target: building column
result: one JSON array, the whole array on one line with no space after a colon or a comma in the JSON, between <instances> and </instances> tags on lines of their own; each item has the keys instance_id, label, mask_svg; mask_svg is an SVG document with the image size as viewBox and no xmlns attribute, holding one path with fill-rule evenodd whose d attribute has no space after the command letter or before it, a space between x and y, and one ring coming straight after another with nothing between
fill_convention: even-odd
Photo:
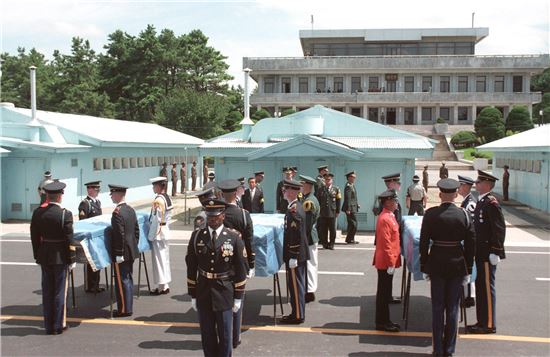
<instances>
[{"instance_id":1,"label":"building column","mask_svg":"<svg viewBox=\"0 0 550 357\"><path fill-rule=\"evenodd\" d=\"M396 124L399 125L404 125L404 108L402 107L396 107L396 112L397 110L396 117Z\"/></svg>"},{"instance_id":2,"label":"building column","mask_svg":"<svg viewBox=\"0 0 550 357\"><path fill-rule=\"evenodd\" d=\"M258 86L258 94L264 94L264 83L263 76L261 75L259 75L257 80Z\"/></svg>"},{"instance_id":3,"label":"building column","mask_svg":"<svg viewBox=\"0 0 550 357\"><path fill-rule=\"evenodd\" d=\"M527 108L529 112L531 119L533 115L533 106L530 102L527 106Z\"/></svg>"},{"instance_id":4,"label":"building column","mask_svg":"<svg viewBox=\"0 0 550 357\"><path fill-rule=\"evenodd\" d=\"M472 112L470 120L471 120L471 124L474 124L477 116L477 106L475 103L473 106L472 104L471 110L472 108Z\"/></svg>"},{"instance_id":5,"label":"building column","mask_svg":"<svg viewBox=\"0 0 550 357\"><path fill-rule=\"evenodd\" d=\"M363 111L363 115L361 116L365 119L368 119L368 106L365 104L364 104L362 109Z\"/></svg>"},{"instance_id":6,"label":"building column","mask_svg":"<svg viewBox=\"0 0 550 357\"><path fill-rule=\"evenodd\" d=\"M419 104L416 109L417 109L416 111L415 124L417 125L421 125L422 123L422 108Z\"/></svg>"},{"instance_id":7,"label":"building column","mask_svg":"<svg viewBox=\"0 0 550 357\"><path fill-rule=\"evenodd\" d=\"M344 108L344 113L350 114L351 113L351 109L349 105L345 105Z\"/></svg>"},{"instance_id":8,"label":"building column","mask_svg":"<svg viewBox=\"0 0 550 357\"><path fill-rule=\"evenodd\" d=\"M453 107L453 114L451 120L451 124L456 125L458 122L458 105L455 104Z\"/></svg>"},{"instance_id":9,"label":"building column","mask_svg":"<svg viewBox=\"0 0 550 357\"><path fill-rule=\"evenodd\" d=\"M297 111L297 109L296 105L292 105L292 109L293 111Z\"/></svg>"},{"instance_id":10,"label":"building column","mask_svg":"<svg viewBox=\"0 0 550 357\"><path fill-rule=\"evenodd\" d=\"M523 92L526 93L530 93L530 85L531 79L529 75L524 75L523 78ZM530 111L531 113L532 111L532 107Z\"/></svg>"},{"instance_id":11,"label":"building column","mask_svg":"<svg viewBox=\"0 0 550 357\"><path fill-rule=\"evenodd\" d=\"M434 121L432 122L436 123L438 118L440 117L440 104L438 104L440 103L436 104L435 109L435 114Z\"/></svg>"},{"instance_id":12,"label":"building column","mask_svg":"<svg viewBox=\"0 0 550 357\"><path fill-rule=\"evenodd\" d=\"M275 117L276 115L275 113L280 112L280 108L279 105L276 104L274 107L274 115Z\"/></svg>"}]
</instances>

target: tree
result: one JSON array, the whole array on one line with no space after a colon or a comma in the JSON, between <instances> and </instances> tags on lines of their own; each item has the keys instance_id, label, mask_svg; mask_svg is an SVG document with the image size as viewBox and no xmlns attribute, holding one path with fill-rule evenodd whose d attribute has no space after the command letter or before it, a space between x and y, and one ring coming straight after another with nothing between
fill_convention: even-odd
<instances>
[{"instance_id":1,"label":"tree","mask_svg":"<svg viewBox=\"0 0 550 357\"><path fill-rule=\"evenodd\" d=\"M550 92L550 68L546 68L543 72L542 74L533 76L531 82L531 91L534 92L539 92L546 93Z\"/></svg>"},{"instance_id":2,"label":"tree","mask_svg":"<svg viewBox=\"0 0 550 357\"><path fill-rule=\"evenodd\" d=\"M494 107L486 107L481 111L476 120L474 124L475 131L477 135L481 142L487 143L504 137L505 133L505 127L504 123L502 119L502 115L500 111Z\"/></svg>"},{"instance_id":3,"label":"tree","mask_svg":"<svg viewBox=\"0 0 550 357\"><path fill-rule=\"evenodd\" d=\"M539 123L541 123L541 119L540 112L542 109L543 111L547 108L550 108L550 91L548 92L543 94L541 102L538 103L533 106L533 118L534 122Z\"/></svg>"},{"instance_id":4,"label":"tree","mask_svg":"<svg viewBox=\"0 0 550 357\"><path fill-rule=\"evenodd\" d=\"M546 124L550 123L550 106L543 109L543 111L542 124Z\"/></svg>"},{"instance_id":5,"label":"tree","mask_svg":"<svg viewBox=\"0 0 550 357\"><path fill-rule=\"evenodd\" d=\"M534 128L533 122L526 106L515 106L510 112L507 118L505 127L506 131L510 130L514 132L522 132Z\"/></svg>"},{"instance_id":6,"label":"tree","mask_svg":"<svg viewBox=\"0 0 550 357\"><path fill-rule=\"evenodd\" d=\"M255 120L260 120L266 118L272 117L272 116L267 110L262 108L254 112L255 113L251 115L251 118Z\"/></svg>"},{"instance_id":7,"label":"tree","mask_svg":"<svg viewBox=\"0 0 550 357\"><path fill-rule=\"evenodd\" d=\"M296 113L296 110L295 110L291 108L287 108L289 109L285 109L281 114L281 118L282 117Z\"/></svg>"},{"instance_id":8,"label":"tree","mask_svg":"<svg viewBox=\"0 0 550 357\"><path fill-rule=\"evenodd\" d=\"M451 137L451 142L455 148L464 148L473 147L477 143L477 139L475 133L470 131L460 131Z\"/></svg>"}]
</instances>

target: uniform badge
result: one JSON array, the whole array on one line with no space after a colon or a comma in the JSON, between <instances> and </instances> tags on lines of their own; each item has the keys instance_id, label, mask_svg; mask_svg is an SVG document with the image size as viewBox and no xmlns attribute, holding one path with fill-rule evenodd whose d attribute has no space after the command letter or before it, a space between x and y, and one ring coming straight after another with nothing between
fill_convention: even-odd
<instances>
[{"instance_id":1,"label":"uniform badge","mask_svg":"<svg viewBox=\"0 0 550 357\"><path fill-rule=\"evenodd\" d=\"M247 258L247 255L246 248L243 248L243 254L242 254L244 258Z\"/></svg>"},{"instance_id":2,"label":"uniform badge","mask_svg":"<svg viewBox=\"0 0 550 357\"><path fill-rule=\"evenodd\" d=\"M224 242L222 246L222 257L229 257L233 255L233 245L230 243L232 242L228 240Z\"/></svg>"},{"instance_id":3,"label":"uniform badge","mask_svg":"<svg viewBox=\"0 0 550 357\"><path fill-rule=\"evenodd\" d=\"M290 228L296 228L297 226L296 222L294 221L293 221L290 226L292 227Z\"/></svg>"}]
</instances>

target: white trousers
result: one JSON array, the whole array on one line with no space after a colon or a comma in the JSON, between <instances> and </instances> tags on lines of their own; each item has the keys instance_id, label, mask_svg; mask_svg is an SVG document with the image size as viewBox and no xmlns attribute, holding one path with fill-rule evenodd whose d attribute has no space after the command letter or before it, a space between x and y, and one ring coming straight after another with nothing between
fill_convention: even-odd
<instances>
[{"instance_id":1,"label":"white trousers","mask_svg":"<svg viewBox=\"0 0 550 357\"><path fill-rule=\"evenodd\" d=\"M153 270L153 281L154 285L158 285L160 290L164 290L168 288L168 285L171 281L171 274L169 254L169 248L167 240L161 239L163 240L156 240L152 242L152 249L151 253Z\"/></svg>"},{"instance_id":2,"label":"white trousers","mask_svg":"<svg viewBox=\"0 0 550 357\"><path fill-rule=\"evenodd\" d=\"M307 293L313 293L317 291L318 283L318 244L314 244L308 246L310 258L307 262Z\"/></svg>"}]
</instances>

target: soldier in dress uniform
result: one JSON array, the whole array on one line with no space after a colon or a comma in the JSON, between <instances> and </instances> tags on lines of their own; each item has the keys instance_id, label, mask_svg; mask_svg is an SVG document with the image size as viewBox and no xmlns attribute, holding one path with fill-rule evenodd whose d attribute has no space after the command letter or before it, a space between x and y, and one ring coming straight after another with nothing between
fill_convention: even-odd
<instances>
[{"instance_id":1,"label":"soldier in dress uniform","mask_svg":"<svg viewBox=\"0 0 550 357\"><path fill-rule=\"evenodd\" d=\"M458 175L458 180L460 185L458 189L458 193L464 198L461 204L461 208L465 209L469 213L473 223L475 207L477 202L477 198L472 195L471 189L474 184L474 180L469 177L465 176ZM470 307L475 306L475 282L471 282L464 287L466 297L464 303L465 307Z\"/></svg>"},{"instance_id":2,"label":"soldier in dress uniform","mask_svg":"<svg viewBox=\"0 0 550 357\"><path fill-rule=\"evenodd\" d=\"M264 179L265 174L264 171L258 171L254 173L257 187L261 187L261 185Z\"/></svg>"},{"instance_id":3,"label":"soldier in dress uniform","mask_svg":"<svg viewBox=\"0 0 550 357\"><path fill-rule=\"evenodd\" d=\"M207 183L209 181L207 181L209 177L208 166L208 164L205 160L203 163L203 185Z\"/></svg>"},{"instance_id":4,"label":"soldier in dress uniform","mask_svg":"<svg viewBox=\"0 0 550 357\"><path fill-rule=\"evenodd\" d=\"M67 328L66 321L66 302L69 272L76 266L76 243L73 239L73 217L71 212L61 207L61 202L66 184L58 181L43 186L48 204L37 208L33 213L30 229L34 260L41 266L42 274L42 300L45 330L47 335L54 335L61 334Z\"/></svg>"},{"instance_id":5,"label":"soldier in dress uniform","mask_svg":"<svg viewBox=\"0 0 550 357\"><path fill-rule=\"evenodd\" d=\"M509 199L509 177L510 179L509 167L508 165L504 165L503 181L502 183L503 191L503 201L508 201Z\"/></svg>"},{"instance_id":6,"label":"soldier in dress uniform","mask_svg":"<svg viewBox=\"0 0 550 357\"><path fill-rule=\"evenodd\" d=\"M326 173L324 177L325 181L325 185L318 193L318 198L320 206L320 215L318 227L319 237L325 249L333 250L336 237L336 221L340 211L341 203L341 192L339 188L333 184L333 180L334 174L330 173Z\"/></svg>"},{"instance_id":7,"label":"soldier in dress uniform","mask_svg":"<svg viewBox=\"0 0 550 357\"><path fill-rule=\"evenodd\" d=\"M424 275L424 279L431 282L433 355L438 356L452 356L455 350L458 326L458 313L462 290L470 281L475 253L475 230L469 213L454 204L459 186L459 182L453 179L441 179L437 184L440 192L441 205L427 210L422 222L419 247L420 257L420 268Z\"/></svg>"},{"instance_id":8,"label":"soldier in dress uniform","mask_svg":"<svg viewBox=\"0 0 550 357\"><path fill-rule=\"evenodd\" d=\"M440 179L448 178L449 174L448 173L448 169L445 165L445 162L442 162L439 171L439 175Z\"/></svg>"},{"instance_id":9,"label":"soldier in dress uniform","mask_svg":"<svg viewBox=\"0 0 550 357\"><path fill-rule=\"evenodd\" d=\"M409 207L408 215L414 215L415 213L420 216L424 216L424 208L426 207L427 199L427 195L425 190L423 186L419 184L420 179L418 175L413 175L413 184L407 188L406 205L408 209Z\"/></svg>"},{"instance_id":10,"label":"soldier in dress uniform","mask_svg":"<svg viewBox=\"0 0 550 357\"><path fill-rule=\"evenodd\" d=\"M255 276L255 255L254 248L252 243L253 239L253 223L248 211L237 206L236 197L238 188L242 184L237 180L224 180L217 185L221 191L226 204L225 213L225 217L223 223L225 227L233 229L240 233L240 236L244 243L246 250L247 264L247 273L249 279ZM241 300L243 302L238 310L234 312L233 325L233 348L237 348L241 341L242 310L244 306L244 293Z\"/></svg>"},{"instance_id":11,"label":"soldier in dress uniform","mask_svg":"<svg viewBox=\"0 0 550 357\"><path fill-rule=\"evenodd\" d=\"M151 257L153 269L153 283L158 286L149 294L156 296L170 293L169 283L171 282L171 273L169 253L169 245L170 233L169 224L172 214L173 207L171 199L166 192L167 178L160 176L150 179L153 191L156 195L153 202L149 217L150 227L148 236L148 240L151 241Z\"/></svg>"},{"instance_id":12,"label":"soldier in dress uniform","mask_svg":"<svg viewBox=\"0 0 550 357\"><path fill-rule=\"evenodd\" d=\"M305 213L306 219L305 221L308 244L309 256L309 260L307 260L307 290L305 298L305 303L315 301L315 292L317 291L318 283L318 244L317 221L319 217L320 211L319 203L313 192L316 180L308 176L300 175L300 181L303 185L301 190L302 196L301 202Z\"/></svg>"},{"instance_id":13,"label":"soldier in dress uniform","mask_svg":"<svg viewBox=\"0 0 550 357\"><path fill-rule=\"evenodd\" d=\"M284 167L282 170L283 174L283 180L279 181L277 185L276 194L276 207L277 213L282 213L282 214L286 213L287 205L287 203L284 197L283 189L284 185L284 180L287 179L287 180L291 179L292 174L292 170L288 167Z\"/></svg>"},{"instance_id":14,"label":"soldier in dress uniform","mask_svg":"<svg viewBox=\"0 0 550 357\"><path fill-rule=\"evenodd\" d=\"M195 191L196 187L197 175L196 161L193 161L192 164L191 172L192 184L192 191Z\"/></svg>"},{"instance_id":15,"label":"soldier in dress uniform","mask_svg":"<svg viewBox=\"0 0 550 357\"><path fill-rule=\"evenodd\" d=\"M52 182L53 182L52 178L52 175L50 171L46 171L45 173L44 171L44 177L40 182L38 186L38 194L40 197L40 204L42 205L46 200L46 193L44 189L44 186Z\"/></svg>"},{"instance_id":16,"label":"soldier in dress uniform","mask_svg":"<svg viewBox=\"0 0 550 357\"><path fill-rule=\"evenodd\" d=\"M392 302L392 282L395 269L401 267L399 235L399 225L394 214L397 207L397 196L395 190L387 190L378 196L382 206L382 211L381 211L376 224L376 238L377 242L373 259L373 264L377 270L378 274L378 278L376 298L376 312L375 319L376 329L389 332L399 332L400 328L398 324L393 323L390 319L389 308L388 304Z\"/></svg>"},{"instance_id":17,"label":"soldier in dress uniform","mask_svg":"<svg viewBox=\"0 0 550 357\"><path fill-rule=\"evenodd\" d=\"M100 185L101 181L94 181L85 183L87 190L87 195L81 202L78 208L79 216L79 220L81 220L101 215L102 213L101 202L97 198L100 191ZM93 270L89 263L84 265L84 273L85 291L88 293L99 293L104 291L105 289L99 286L101 271L93 271Z\"/></svg>"},{"instance_id":18,"label":"soldier in dress uniform","mask_svg":"<svg viewBox=\"0 0 550 357\"><path fill-rule=\"evenodd\" d=\"M285 263L288 286L292 310L290 314L283 317L279 322L286 324L300 324L304 322L305 316L305 297L307 286L306 278L307 264L309 257L308 242L306 230L306 218L304 210L302 206L298 201L298 194L302 186L300 182L286 179L284 182L284 194L288 204L288 208L285 216L283 250L283 259Z\"/></svg>"},{"instance_id":19,"label":"soldier in dress uniform","mask_svg":"<svg viewBox=\"0 0 550 357\"><path fill-rule=\"evenodd\" d=\"M359 242L355 241L355 236L357 229L357 223L356 214L361 206L358 203L357 196L357 192L354 183L356 179L356 175L355 171L351 171L346 174L347 182L344 191L344 201L342 207L342 211L346 213L347 223L347 231L346 240L345 240L347 244L358 244Z\"/></svg>"},{"instance_id":20,"label":"soldier in dress uniform","mask_svg":"<svg viewBox=\"0 0 550 357\"><path fill-rule=\"evenodd\" d=\"M242 198L243 207L251 213L264 213L264 197L262 188L256 184L256 178L251 176L248 180L249 188L245 190L245 192Z\"/></svg>"},{"instance_id":21,"label":"soldier in dress uniform","mask_svg":"<svg viewBox=\"0 0 550 357\"><path fill-rule=\"evenodd\" d=\"M177 172L177 164L175 161L172 165L171 173L172 191L172 197L175 197L177 194L177 183L178 179Z\"/></svg>"},{"instance_id":22,"label":"soldier in dress uniform","mask_svg":"<svg viewBox=\"0 0 550 357\"><path fill-rule=\"evenodd\" d=\"M203 208L200 210L194 220L194 230L202 229L206 228L207 224L207 217L204 208L205 203L209 200L217 198L215 192L215 187L211 187L205 189L202 191L196 193L196 195Z\"/></svg>"},{"instance_id":23,"label":"soldier in dress uniform","mask_svg":"<svg viewBox=\"0 0 550 357\"><path fill-rule=\"evenodd\" d=\"M111 258L113 263L115 275L115 288L117 303L117 309L112 316L116 317L125 317L133 315L133 263L135 259L139 257L138 243L139 239L139 227L137 217L134 209L125 202L125 198L127 187L119 185L109 184L111 199L116 206L112 213L111 224L112 228L111 251Z\"/></svg>"},{"instance_id":24,"label":"soldier in dress uniform","mask_svg":"<svg viewBox=\"0 0 550 357\"><path fill-rule=\"evenodd\" d=\"M232 355L233 322L233 314L241 309L245 289L247 269L247 252L239 233L235 230L224 226L224 220L225 202L214 199L205 202L205 208L209 227L193 231L186 254L188 292L191 297L192 307L198 314L203 351L206 357L228 357Z\"/></svg>"},{"instance_id":25,"label":"soldier in dress uniform","mask_svg":"<svg viewBox=\"0 0 550 357\"><path fill-rule=\"evenodd\" d=\"M501 259L505 258L504 244L506 231L504 218L498 201L491 191L498 179L491 174L478 170L478 177L476 181L476 189L479 194L478 202L474 212L474 220L476 235L476 255L475 259L477 275L476 280L476 306L477 324L468 327L469 333L484 334L496 333L496 292L495 283L497 266Z\"/></svg>"},{"instance_id":26,"label":"soldier in dress uniform","mask_svg":"<svg viewBox=\"0 0 550 357\"><path fill-rule=\"evenodd\" d=\"M422 174L423 178L422 179L422 184L427 194L428 191L429 181L428 165L425 165Z\"/></svg>"},{"instance_id":27,"label":"soldier in dress uniform","mask_svg":"<svg viewBox=\"0 0 550 357\"><path fill-rule=\"evenodd\" d=\"M159 176L168 177L167 168L167 164L165 161L162 165L162 167L159 173Z\"/></svg>"},{"instance_id":28,"label":"soldier in dress uniform","mask_svg":"<svg viewBox=\"0 0 550 357\"><path fill-rule=\"evenodd\" d=\"M180 182L181 188L181 192L183 195L186 191L187 177L186 167L186 163L185 162L181 162L180 174L181 184Z\"/></svg>"},{"instance_id":29,"label":"soldier in dress uniform","mask_svg":"<svg viewBox=\"0 0 550 357\"><path fill-rule=\"evenodd\" d=\"M243 204L242 199L246 189L245 186L245 178L243 177L241 177L236 180L238 180L240 184L237 188L236 195L236 199L237 205L239 208L243 208Z\"/></svg>"},{"instance_id":30,"label":"soldier in dress uniform","mask_svg":"<svg viewBox=\"0 0 550 357\"><path fill-rule=\"evenodd\" d=\"M324 175L328 173L329 172L328 167L328 165L322 165L317 168L319 173L316 179L316 183L314 189L314 193L319 200L319 194L321 189L325 186Z\"/></svg>"}]
</instances>

